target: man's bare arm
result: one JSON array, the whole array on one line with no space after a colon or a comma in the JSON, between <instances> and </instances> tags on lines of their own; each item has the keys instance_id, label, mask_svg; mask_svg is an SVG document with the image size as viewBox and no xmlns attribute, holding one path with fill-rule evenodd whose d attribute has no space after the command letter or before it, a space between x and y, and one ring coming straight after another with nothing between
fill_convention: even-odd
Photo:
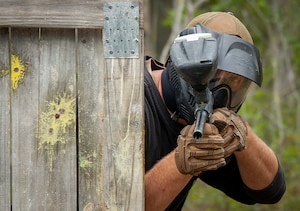
<instances>
[{"instance_id":1,"label":"man's bare arm","mask_svg":"<svg viewBox=\"0 0 300 211\"><path fill-rule=\"evenodd\" d=\"M157 211L166 209L167 207L174 199L184 187L185 187L192 177L191 175L184 175L179 172L176 165L175 160L175 155L174 151L172 151L155 165L146 173L145 178L145 210L157 210Z\"/></svg>"},{"instance_id":2,"label":"man's bare arm","mask_svg":"<svg viewBox=\"0 0 300 211\"><path fill-rule=\"evenodd\" d=\"M235 156L236 156L241 176L245 184L251 189L256 190L260 190L265 188L270 185L274 178L277 172L278 168L278 163L277 158L272 150L254 133L251 127L247 125L248 134L247 139L247 147L245 150L239 151L234 152Z\"/></svg>"}]
</instances>

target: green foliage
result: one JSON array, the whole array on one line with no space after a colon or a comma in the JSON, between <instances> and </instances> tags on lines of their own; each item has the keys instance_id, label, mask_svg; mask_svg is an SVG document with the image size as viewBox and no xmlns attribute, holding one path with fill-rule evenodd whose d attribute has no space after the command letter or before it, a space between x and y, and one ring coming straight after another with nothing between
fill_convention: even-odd
<instances>
[{"instance_id":1,"label":"green foliage","mask_svg":"<svg viewBox=\"0 0 300 211\"><path fill-rule=\"evenodd\" d=\"M162 25L165 27L170 27L172 25L174 17L175 13L174 15L174 10L172 9L166 9L166 14L167 12L166 18L162 20Z\"/></svg>"}]
</instances>

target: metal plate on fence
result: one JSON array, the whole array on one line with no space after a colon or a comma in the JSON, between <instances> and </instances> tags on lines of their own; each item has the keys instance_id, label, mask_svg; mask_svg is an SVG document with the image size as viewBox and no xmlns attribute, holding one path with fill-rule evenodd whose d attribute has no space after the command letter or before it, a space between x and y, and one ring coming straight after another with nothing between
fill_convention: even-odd
<instances>
[{"instance_id":1,"label":"metal plate on fence","mask_svg":"<svg viewBox=\"0 0 300 211\"><path fill-rule=\"evenodd\" d=\"M104 18L103 35L104 57L107 58L139 58L139 48L140 44L139 35L139 2L104 2Z\"/></svg>"}]
</instances>

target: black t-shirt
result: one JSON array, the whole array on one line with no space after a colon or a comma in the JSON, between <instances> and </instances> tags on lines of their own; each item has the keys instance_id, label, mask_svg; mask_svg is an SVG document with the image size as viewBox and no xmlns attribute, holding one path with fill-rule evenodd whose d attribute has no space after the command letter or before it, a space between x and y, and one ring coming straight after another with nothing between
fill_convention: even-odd
<instances>
[{"instance_id":1,"label":"black t-shirt","mask_svg":"<svg viewBox=\"0 0 300 211\"><path fill-rule=\"evenodd\" d=\"M151 76L149 72L145 71L144 83L145 103L145 114L146 152L146 172L159 160L170 152L177 147L177 138L180 132L183 127L171 119L166 107L163 102Z\"/></svg>"},{"instance_id":2,"label":"black t-shirt","mask_svg":"<svg viewBox=\"0 0 300 211\"><path fill-rule=\"evenodd\" d=\"M172 120L152 78L145 66L144 77L145 111L145 169L146 173L150 169L162 158L177 147L177 138L183 126ZM245 186L241 178L235 157L231 156L226 166L222 167L217 170L203 172L200 176L194 177L174 200L170 205L167 210L181 210L190 189L194 183L195 179L199 178L206 183L222 191L230 197L242 203L248 204L261 203L273 203L280 199L285 191L285 184L283 172L280 165L278 172L272 184L263 190L257 191L252 190Z\"/></svg>"},{"instance_id":3,"label":"black t-shirt","mask_svg":"<svg viewBox=\"0 0 300 211\"><path fill-rule=\"evenodd\" d=\"M153 167L159 160L172 151L177 147L177 138L183 126L179 124L172 120L168 111L157 89L151 76L147 70L145 70L144 82L145 104L145 170L147 171ZM191 181L172 203L167 210L181 210L190 188L192 187L193 181Z\"/></svg>"}]
</instances>

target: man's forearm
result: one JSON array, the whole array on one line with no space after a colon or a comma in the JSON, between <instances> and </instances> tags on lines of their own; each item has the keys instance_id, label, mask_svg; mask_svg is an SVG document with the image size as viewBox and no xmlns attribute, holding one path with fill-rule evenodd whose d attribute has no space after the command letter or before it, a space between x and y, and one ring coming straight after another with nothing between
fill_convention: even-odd
<instances>
[{"instance_id":1,"label":"man's forearm","mask_svg":"<svg viewBox=\"0 0 300 211\"><path fill-rule=\"evenodd\" d=\"M238 151L234 153L237 159L238 164L241 176L245 184L251 189L256 190L260 190L266 188L273 180L277 172L278 168L278 163L277 158L272 150L254 133L252 129L248 125L248 129L247 148L242 151Z\"/></svg>"},{"instance_id":2,"label":"man's forearm","mask_svg":"<svg viewBox=\"0 0 300 211\"><path fill-rule=\"evenodd\" d=\"M146 210L164 210L171 203L181 190L185 187L192 177L192 176L188 175L184 175L179 172L176 166L175 159L175 155L174 151L173 151L161 160L151 169L146 173L145 178L145 204Z\"/></svg>"}]
</instances>

